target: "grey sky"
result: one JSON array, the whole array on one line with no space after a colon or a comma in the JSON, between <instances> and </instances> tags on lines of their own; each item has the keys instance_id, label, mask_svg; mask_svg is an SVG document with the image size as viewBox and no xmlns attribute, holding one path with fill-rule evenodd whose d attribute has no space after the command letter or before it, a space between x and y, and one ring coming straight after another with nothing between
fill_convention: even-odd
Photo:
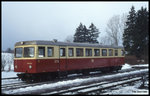
<instances>
[{"instance_id":1,"label":"grey sky","mask_svg":"<svg viewBox=\"0 0 150 96\"><path fill-rule=\"evenodd\" d=\"M2 2L2 50L6 50L8 47L13 48L14 48L14 44L19 41L34 40L50 40L57 39L60 41L64 41L65 39L68 35L72 35L73 36L75 32L75 29L79 26L80 22L88 27L90 26L91 22L93 22L97 28L98 28L101 33L99 34L101 35L105 33L105 28L108 21L113 15L122 15L123 13L127 13L129 12L132 5L135 7L135 10L139 10L143 6L144 8L149 6L147 2Z\"/></svg>"}]
</instances>

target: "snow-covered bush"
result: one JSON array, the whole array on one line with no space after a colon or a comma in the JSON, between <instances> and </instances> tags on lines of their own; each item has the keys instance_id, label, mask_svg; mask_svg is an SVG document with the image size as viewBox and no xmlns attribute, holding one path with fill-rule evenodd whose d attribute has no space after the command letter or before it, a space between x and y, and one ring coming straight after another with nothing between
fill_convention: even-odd
<instances>
[{"instance_id":1,"label":"snow-covered bush","mask_svg":"<svg viewBox=\"0 0 150 96\"><path fill-rule=\"evenodd\" d=\"M3 71L7 71L14 70L14 63L13 65L14 61L13 58L14 60L14 54L12 53L1 53L1 57L2 55L1 60L2 60L1 64L2 64L1 67L2 65L1 70Z\"/></svg>"}]
</instances>

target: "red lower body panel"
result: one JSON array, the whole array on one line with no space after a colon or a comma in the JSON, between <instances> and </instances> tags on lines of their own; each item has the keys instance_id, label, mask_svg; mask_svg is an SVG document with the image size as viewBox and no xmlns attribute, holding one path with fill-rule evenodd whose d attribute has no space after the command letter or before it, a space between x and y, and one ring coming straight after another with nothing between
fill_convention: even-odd
<instances>
[{"instance_id":1,"label":"red lower body panel","mask_svg":"<svg viewBox=\"0 0 150 96\"><path fill-rule=\"evenodd\" d=\"M30 59L22 60L15 60L14 63L14 71L17 72L35 73L48 72L64 71L85 69L96 68L106 67L115 66L119 66L124 64L124 58L122 57L118 58L119 57L115 58L81 58L77 59L79 58L73 59L38 59L28 60ZM32 65L32 69L31 67Z\"/></svg>"}]
</instances>

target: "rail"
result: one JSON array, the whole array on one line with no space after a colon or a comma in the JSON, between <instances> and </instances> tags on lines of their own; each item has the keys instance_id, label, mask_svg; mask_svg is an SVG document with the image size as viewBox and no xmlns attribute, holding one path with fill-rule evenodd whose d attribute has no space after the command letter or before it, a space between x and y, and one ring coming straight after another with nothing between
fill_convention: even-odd
<instances>
[{"instance_id":1,"label":"rail","mask_svg":"<svg viewBox=\"0 0 150 96\"><path fill-rule=\"evenodd\" d=\"M19 77L13 77L9 78L2 78L2 80L11 79L17 79Z\"/></svg>"}]
</instances>

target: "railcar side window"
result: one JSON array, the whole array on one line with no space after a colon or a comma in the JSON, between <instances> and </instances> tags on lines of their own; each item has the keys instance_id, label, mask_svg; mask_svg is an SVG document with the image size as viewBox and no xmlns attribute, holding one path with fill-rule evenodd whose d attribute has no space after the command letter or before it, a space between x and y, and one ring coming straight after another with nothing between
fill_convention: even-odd
<instances>
[{"instance_id":1,"label":"railcar side window","mask_svg":"<svg viewBox=\"0 0 150 96\"><path fill-rule=\"evenodd\" d=\"M47 52L48 50L47 55L48 53L48 57L52 57L53 56L54 48L52 47L48 47Z\"/></svg>"},{"instance_id":2,"label":"railcar side window","mask_svg":"<svg viewBox=\"0 0 150 96\"><path fill-rule=\"evenodd\" d=\"M74 56L74 52L73 48L69 48L68 53L68 54L69 57L73 57Z\"/></svg>"},{"instance_id":3,"label":"railcar side window","mask_svg":"<svg viewBox=\"0 0 150 96\"><path fill-rule=\"evenodd\" d=\"M22 55L23 52L23 48L15 48L15 56L16 58L20 58L24 55Z\"/></svg>"},{"instance_id":4,"label":"railcar side window","mask_svg":"<svg viewBox=\"0 0 150 96\"><path fill-rule=\"evenodd\" d=\"M113 49L109 49L109 56L113 56Z\"/></svg>"},{"instance_id":5,"label":"railcar side window","mask_svg":"<svg viewBox=\"0 0 150 96\"><path fill-rule=\"evenodd\" d=\"M41 57L45 57L45 47L38 47L38 56Z\"/></svg>"},{"instance_id":6,"label":"railcar side window","mask_svg":"<svg viewBox=\"0 0 150 96\"><path fill-rule=\"evenodd\" d=\"M65 56L65 48L60 48L60 55L61 57Z\"/></svg>"},{"instance_id":7,"label":"railcar side window","mask_svg":"<svg viewBox=\"0 0 150 96\"><path fill-rule=\"evenodd\" d=\"M118 50L115 50L115 56L118 56Z\"/></svg>"},{"instance_id":8,"label":"railcar side window","mask_svg":"<svg viewBox=\"0 0 150 96\"><path fill-rule=\"evenodd\" d=\"M94 56L100 56L100 49L94 49Z\"/></svg>"},{"instance_id":9,"label":"railcar side window","mask_svg":"<svg viewBox=\"0 0 150 96\"><path fill-rule=\"evenodd\" d=\"M25 47L24 50L24 57L34 57L34 47Z\"/></svg>"},{"instance_id":10,"label":"railcar side window","mask_svg":"<svg viewBox=\"0 0 150 96\"><path fill-rule=\"evenodd\" d=\"M83 48L76 48L76 56L83 56Z\"/></svg>"},{"instance_id":11,"label":"railcar side window","mask_svg":"<svg viewBox=\"0 0 150 96\"><path fill-rule=\"evenodd\" d=\"M102 49L102 56L107 56L107 49Z\"/></svg>"},{"instance_id":12,"label":"railcar side window","mask_svg":"<svg viewBox=\"0 0 150 96\"><path fill-rule=\"evenodd\" d=\"M86 56L92 56L92 49L86 49Z\"/></svg>"}]
</instances>

